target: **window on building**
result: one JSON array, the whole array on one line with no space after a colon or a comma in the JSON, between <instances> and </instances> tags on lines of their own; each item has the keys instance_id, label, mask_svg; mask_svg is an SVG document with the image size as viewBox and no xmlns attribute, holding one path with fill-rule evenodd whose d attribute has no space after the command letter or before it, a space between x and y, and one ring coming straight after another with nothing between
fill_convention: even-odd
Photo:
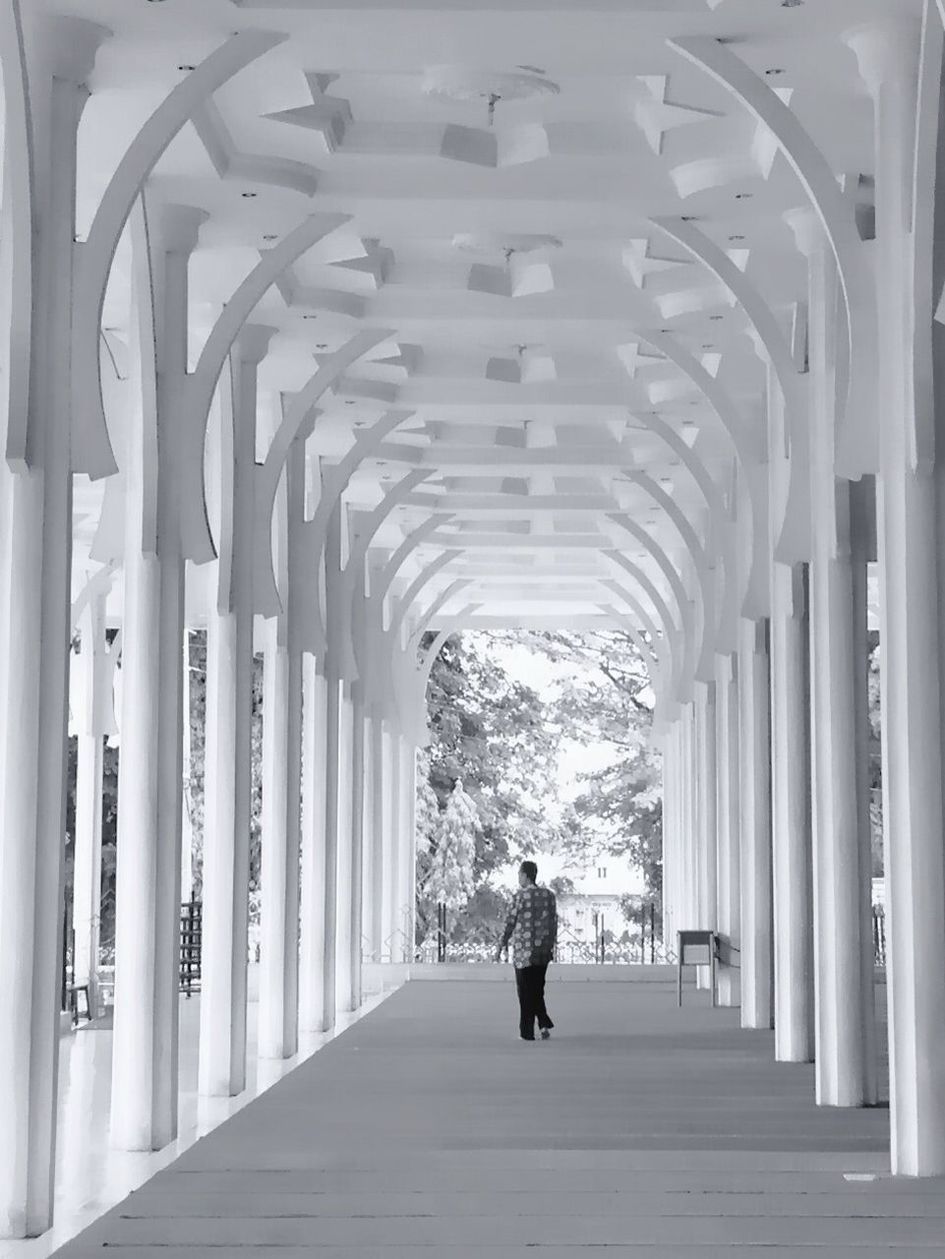
<instances>
[{"instance_id":1,"label":"window on building","mask_svg":"<svg viewBox=\"0 0 945 1259\"><path fill-rule=\"evenodd\" d=\"M597 870L597 874L598 878L602 879L607 877L607 866L598 866Z\"/></svg>"}]
</instances>

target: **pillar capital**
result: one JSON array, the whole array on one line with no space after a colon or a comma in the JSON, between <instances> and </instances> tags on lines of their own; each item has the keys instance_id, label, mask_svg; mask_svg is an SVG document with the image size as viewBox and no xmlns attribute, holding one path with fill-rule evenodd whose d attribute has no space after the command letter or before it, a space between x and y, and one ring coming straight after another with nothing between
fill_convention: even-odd
<instances>
[{"instance_id":1,"label":"pillar capital","mask_svg":"<svg viewBox=\"0 0 945 1259\"><path fill-rule=\"evenodd\" d=\"M258 364L263 360L268 352L269 343L278 330L274 327L250 323L244 325L235 342L235 348L239 358L243 363L252 364Z\"/></svg>"},{"instance_id":2,"label":"pillar capital","mask_svg":"<svg viewBox=\"0 0 945 1259\"><path fill-rule=\"evenodd\" d=\"M820 218L810 205L803 206L784 212L782 218L794 234L796 245L800 253L809 259L825 247L826 241L826 234Z\"/></svg>"},{"instance_id":3,"label":"pillar capital","mask_svg":"<svg viewBox=\"0 0 945 1259\"><path fill-rule=\"evenodd\" d=\"M112 31L106 27L86 19L69 16L55 16L48 19L38 34L40 55L43 59L51 77L78 86L84 85L92 72L98 51L104 41L112 36Z\"/></svg>"},{"instance_id":4,"label":"pillar capital","mask_svg":"<svg viewBox=\"0 0 945 1259\"><path fill-rule=\"evenodd\" d=\"M920 25L911 18L876 22L855 27L844 33L843 39L856 57L861 78L874 99L886 83L898 79L908 82L917 76L920 39Z\"/></svg>"},{"instance_id":5,"label":"pillar capital","mask_svg":"<svg viewBox=\"0 0 945 1259\"><path fill-rule=\"evenodd\" d=\"M188 255L196 248L198 241L199 229L209 216L207 212L196 207L173 203L157 205L149 214L149 223L158 245L164 252Z\"/></svg>"}]
</instances>

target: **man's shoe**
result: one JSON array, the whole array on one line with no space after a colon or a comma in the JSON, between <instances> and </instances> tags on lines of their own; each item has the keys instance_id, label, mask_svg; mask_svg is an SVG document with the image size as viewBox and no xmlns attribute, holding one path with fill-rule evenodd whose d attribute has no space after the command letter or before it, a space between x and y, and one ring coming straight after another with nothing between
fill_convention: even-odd
<instances>
[{"instance_id":1,"label":"man's shoe","mask_svg":"<svg viewBox=\"0 0 945 1259\"><path fill-rule=\"evenodd\" d=\"M546 1040L550 1039L551 1033L551 1029L543 1028L540 1033L542 1040Z\"/></svg>"},{"instance_id":2,"label":"man's shoe","mask_svg":"<svg viewBox=\"0 0 945 1259\"><path fill-rule=\"evenodd\" d=\"M519 1040L524 1041L534 1041L536 1037L532 1036L521 1036L520 1034Z\"/></svg>"}]
</instances>

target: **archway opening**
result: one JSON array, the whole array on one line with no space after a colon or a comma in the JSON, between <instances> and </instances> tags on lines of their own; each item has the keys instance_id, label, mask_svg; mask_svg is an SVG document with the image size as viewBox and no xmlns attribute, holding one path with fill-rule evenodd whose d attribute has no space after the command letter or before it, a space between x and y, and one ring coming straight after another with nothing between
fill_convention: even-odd
<instances>
[{"instance_id":1,"label":"archway opening","mask_svg":"<svg viewBox=\"0 0 945 1259\"><path fill-rule=\"evenodd\" d=\"M559 909L558 961L575 963L662 961L662 763L654 728L654 696L644 659L629 633L616 629L579 632L541 630L467 631L449 636L433 664L426 694L429 742L418 755L417 816L416 957L426 962L490 960L513 896L520 861L531 858L539 865L539 879L557 893Z\"/></svg>"}]
</instances>

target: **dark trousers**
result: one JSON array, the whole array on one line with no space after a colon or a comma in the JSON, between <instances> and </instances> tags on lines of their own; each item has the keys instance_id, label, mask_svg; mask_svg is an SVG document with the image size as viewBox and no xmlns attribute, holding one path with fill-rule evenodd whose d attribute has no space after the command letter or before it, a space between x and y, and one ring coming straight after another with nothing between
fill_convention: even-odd
<instances>
[{"instance_id":1,"label":"dark trousers","mask_svg":"<svg viewBox=\"0 0 945 1259\"><path fill-rule=\"evenodd\" d=\"M515 968L516 981L520 1010L520 1035L527 1039L534 1039L536 1018L539 1028L551 1029L554 1025L547 1012L544 997L546 971L549 963Z\"/></svg>"}]
</instances>

